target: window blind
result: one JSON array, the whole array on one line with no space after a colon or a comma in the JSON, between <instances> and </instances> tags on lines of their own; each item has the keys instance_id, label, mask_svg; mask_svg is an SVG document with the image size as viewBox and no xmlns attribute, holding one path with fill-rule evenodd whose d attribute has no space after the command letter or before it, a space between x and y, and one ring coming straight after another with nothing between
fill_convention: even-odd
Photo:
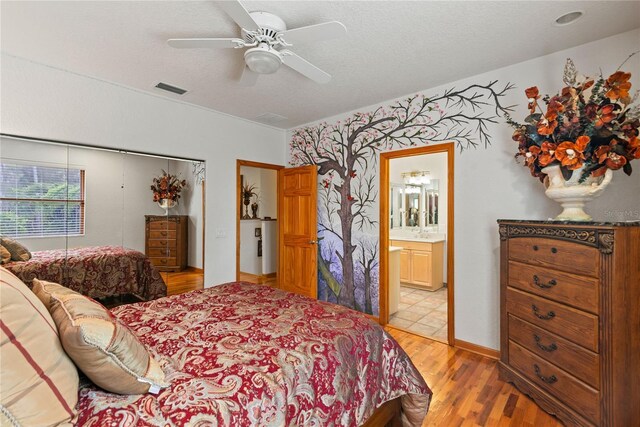
<instances>
[{"instance_id":1,"label":"window blind","mask_svg":"<svg viewBox=\"0 0 640 427\"><path fill-rule=\"evenodd\" d=\"M80 235L84 233L84 211L85 207L84 192L84 170L71 168L20 164L0 163L0 233L13 237L39 237L69 235Z\"/></svg>"}]
</instances>

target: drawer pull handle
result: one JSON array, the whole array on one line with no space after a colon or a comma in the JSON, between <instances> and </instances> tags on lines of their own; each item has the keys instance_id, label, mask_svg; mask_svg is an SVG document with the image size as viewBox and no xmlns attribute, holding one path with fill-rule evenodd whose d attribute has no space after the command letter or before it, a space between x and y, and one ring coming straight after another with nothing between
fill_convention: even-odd
<instances>
[{"instance_id":1,"label":"drawer pull handle","mask_svg":"<svg viewBox=\"0 0 640 427\"><path fill-rule=\"evenodd\" d=\"M546 315L540 314L539 311L538 307L534 304L532 304L533 314L537 317L542 320L549 320L555 317L555 313L553 311L549 311Z\"/></svg>"},{"instance_id":2,"label":"drawer pull handle","mask_svg":"<svg viewBox=\"0 0 640 427\"><path fill-rule=\"evenodd\" d=\"M534 245L533 248L534 251L538 251L538 249L539 249L537 245Z\"/></svg>"},{"instance_id":3,"label":"drawer pull handle","mask_svg":"<svg viewBox=\"0 0 640 427\"><path fill-rule=\"evenodd\" d=\"M166 231L162 231L161 234L163 236L167 236L167 232Z\"/></svg>"},{"instance_id":4,"label":"drawer pull handle","mask_svg":"<svg viewBox=\"0 0 640 427\"><path fill-rule=\"evenodd\" d=\"M557 283L555 279L550 280L548 283L542 283L537 275L533 275L533 283L538 287L541 289L547 289L552 288L552 287L557 285Z\"/></svg>"},{"instance_id":5,"label":"drawer pull handle","mask_svg":"<svg viewBox=\"0 0 640 427\"><path fill-rule=\"evenodd\" d=\"M559 347L554 343L552 343L548 346L544 345L539 342L541 341L540 337L534 334L534 340L536 341L536 345L542 350L546 352L551 352L555 351Z\"/></svg>"},{"instance_id":6,"label":"drawer pull handle","mask_svg":"<svg viewBox=\"0 0 640 427\"><path fill-rule=\"evenodd\" d=\"M557 248L553 247L551 248L551 252L555 254L556 253L558 252Z\"/></svg>"},{"instance_id":7,"label":"drawer pull handle","mask_svg":"<svg viewBox=\"0 0 640 427\"><path fill-rule=\"evenodd\" d=\"M551 377L546 377L541 374L541 370L537 364L534 364L534 369L537 376L544 382L548 384L552 384L556 382L557 382L557 377L554 375L549 376Z\"/></svg>"}]
</instances>

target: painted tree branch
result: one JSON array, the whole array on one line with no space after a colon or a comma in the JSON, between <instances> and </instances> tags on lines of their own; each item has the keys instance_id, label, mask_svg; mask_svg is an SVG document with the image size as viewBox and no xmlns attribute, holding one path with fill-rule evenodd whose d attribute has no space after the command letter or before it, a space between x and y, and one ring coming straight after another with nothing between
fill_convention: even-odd
<instances>
[{"instance_id":1,"label":"painted tree branch","mask_svg":"<svg viewBox=\"0 0 640 427\"><path fill-rule=\"evenodd\" d=\"M378 196L376 189L376 174L370 172L377 167L377 155L380 151L427 144L434 142L453 141L461 152L468 149L491 145L489 125L497 123L498 118L507 114L513 107L503 105L502 99L514 86L508 83L500 89L496 80L484 85L474 84L460 90L453 88L431 97L419 94L398 101L388 106L381 106L370 112L356 113L332 125L324 123L298 129L294 132L290 144L292 165L315 164L319 166L319 174L324 178L321 183L324 195L319 230L321 234L331 235L339 241L339 247L334 250L342 271L342 281L338 302L351 307L356 307L355 289L364 286L365 295L369 295L373 271L378 265L371 259L377 259L377 249L373 252L365 248L361 242L354 242L354 231L362 232L377 225L369 214ZM356 283L355 265L359 262L365 274L362 283ZM354 258L354 253L359 246L359 261ZM369 308L365 300L365 310Z\"/></svg>"}]
</instances>

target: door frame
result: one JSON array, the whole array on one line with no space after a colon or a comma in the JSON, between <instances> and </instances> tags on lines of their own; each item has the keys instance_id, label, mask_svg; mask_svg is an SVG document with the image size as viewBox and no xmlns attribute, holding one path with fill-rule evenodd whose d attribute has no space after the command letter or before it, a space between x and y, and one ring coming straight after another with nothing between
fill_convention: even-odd
<instances>
[{"instance_id":1,"label":"door frame","mask_svg":"<svg viewBox=\"0 0 640 427\"><path fill-rule=\"evenodd\" d=\"M240 224L242 212L241 205L242 200L241 191L241 168L242 166L267 169L278 171L285 168L285 166L246 160L237 159L236 162L236 276L236 281L240 281ZM277 211L279 214L279 205L280 179L278 173L277 184L277 193L276 195ZM276 280L280 276L279 265L276 269ZM280 224L278 221L277 225L279 233Z\"/></svg>"},{"instance_id":2,"label":"door frame","mask_svg":"<svg viewBox=\"0 0 640 427\"><path fill-rule=\"evenodd\" d=\"M389 163L392 159L438 153L447 153L447 170L448 184L447 193L448 197L447 214L447 295L448 317L447 324L448 332L447 341L450 346L455 344L454 327L454 168L455 146L453 141L441 144L418 147L381 153L380 158L380 234L379 301L379 323L384 326L388 324L389 318L388 260L389 254L389 209L390 199L389 192L390 188L389 175Z\"/></svg>"}]
</instances>

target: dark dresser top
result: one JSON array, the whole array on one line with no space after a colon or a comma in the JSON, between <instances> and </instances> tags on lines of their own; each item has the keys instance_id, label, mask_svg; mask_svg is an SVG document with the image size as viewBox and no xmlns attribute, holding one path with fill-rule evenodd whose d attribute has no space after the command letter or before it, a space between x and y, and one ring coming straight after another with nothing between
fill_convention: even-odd
<instances>
[{"instance_id":1,"label":"dark dresser top","mask_svg":"<svg viewBox=\"0 0 640 427\"><path fill-rule=\"evenodd\" d=\"M577 221L555 220L532 220L510 219L498 219L497 223L520 223L544 225L556 225L560 226L562 225L585 226L614 227L636 227L640 226L640 220L612 222L594 221Z\"/></svg>"}]
</instances>

